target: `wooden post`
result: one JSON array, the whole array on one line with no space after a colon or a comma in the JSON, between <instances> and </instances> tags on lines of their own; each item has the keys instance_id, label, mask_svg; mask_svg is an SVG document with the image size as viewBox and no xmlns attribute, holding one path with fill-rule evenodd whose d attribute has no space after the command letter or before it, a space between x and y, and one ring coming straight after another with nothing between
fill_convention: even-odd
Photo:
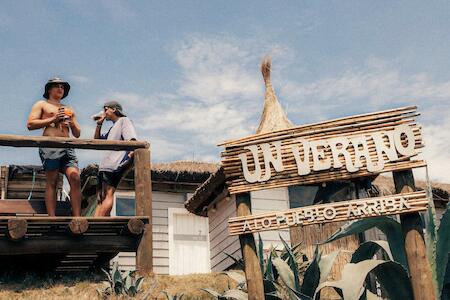
<instances>
[{"instance_id":1,"label":"wooden post","mask_svg":"<svg viewBox=\"0 0 450 300\"><path fill-rule=\"evenodd\" d=\"M1 166L0 172L1 188L1 195L0 199L4 200L5 199L7 198L7 194L9 171L9 167L7 166Z\"/></svg>"},{"instance_id":2,"label":"wooden post","mask_svg":"<svg viewBox=\"0 0 450 300\"><path fill-rule=\"evenodd\" d=\"M136 149L134 153L135 177L134 175L135 189L136 213L137 216L145 216L149 217L149 223L145 225L144 232L140 241L136 255L136 268L142 273L150 273L153 269L153 257L152 224L152 199L151 176L150 148L146 149Z\"/></svg>"},{"instance_id":3,"label":"wooden post","mask_svg":"<svg viewBox=\"0 0 450 300\"><path fill-rule=\"evenodd\" d=\"M239 236L242 254L244 261L245 275L246 275L248 294L248 299L253 300L260 300L264 299L264 290L263 279L256 248L254 237L252 233L244 234ZM242 193L236 195L237 216L245 216L251 214L251 204L250 193Z\"/></svg>"},{"instance_id":4,"label":"wooden post","mask_svg":"<svg viewBox=\"0 0 450 300\"><path fill-rule=\"evenodd\" d=\"M405 237L405 248L415 300L436 300L435 291L433 284L431 268L428 261L426 253L426 247L423 235L423 229L419 213L401 214L400 216L402 229ZM393 172L393 176L396 192L399 193L411 192L415 190L415 185L412 170L406 170Z\"/></svg>"}]
</instances>

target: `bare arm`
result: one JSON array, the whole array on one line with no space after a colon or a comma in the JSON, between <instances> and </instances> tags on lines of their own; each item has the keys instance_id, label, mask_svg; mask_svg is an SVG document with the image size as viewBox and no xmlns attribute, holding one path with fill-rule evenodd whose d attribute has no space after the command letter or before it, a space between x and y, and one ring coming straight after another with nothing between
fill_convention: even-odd
<instances>
[{"instance_id":1,"label":"bare arm","mask_svg":"<svg viewBox=\"0 0 450 300\"><path fill-rule=\"evenodd\" d=\"M77 138L81 137L80 136L81 130L79 123L77 121L75 114L73 114L72 119L70 123L70 127L72 132L72 135Z\"/></svg>"},{"instance_id":2,"label":"bare arm","mask_svg":"<svg viewBox=\"0 0 450 300\"><path fill-rule=\"evenodd\" d=\"M97 120L97 124L94 135L94 139L101 139L101 131L102 125L104 121L106 116L104 115L99 119Z\"/></svg>"},{"instance_id":3,"label":"bare arm","mask_svg":"<svg viewBox=\"0 0 450 300\"><path fill-rule=\"evenodd\" d=\"M40 101L36 103L33 106L28 118L27 125L28 130L34 130L46 127L60 119L60 115L59 114L48 118L42 119L41 120L42 114L42 102Z\"/></svg>"}]
</instances>

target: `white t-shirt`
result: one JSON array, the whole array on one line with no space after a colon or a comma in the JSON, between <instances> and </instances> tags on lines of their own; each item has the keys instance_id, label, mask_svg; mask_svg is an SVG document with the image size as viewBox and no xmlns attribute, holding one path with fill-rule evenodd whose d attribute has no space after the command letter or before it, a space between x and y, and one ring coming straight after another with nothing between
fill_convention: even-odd
<instances>
[{"instance_id":1,"label":"white t-shirt","mask_svg":"<svg viewBox=\"0 0 450 300\"><path fill-rule=\"evenodd\" d=\"M116 121L107 133L101 136L102 139L111 140L126 140L137 139L136 131L132 122L128 117L121 117ZM119 166L125 162L128 158L128 153L131 151L108 151L101 162L99 166L99 171L105 171L112 172L118 170Z\"/></svg>"}]
</instances>

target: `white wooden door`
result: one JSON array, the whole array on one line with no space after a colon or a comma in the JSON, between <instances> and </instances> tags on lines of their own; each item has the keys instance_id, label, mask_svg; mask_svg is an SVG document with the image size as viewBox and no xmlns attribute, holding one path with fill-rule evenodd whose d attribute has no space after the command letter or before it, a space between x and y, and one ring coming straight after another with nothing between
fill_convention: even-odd
<instances>
[{"instance_id":1,"label":"white wooden door","mask_svg":"<svg viewBox=\"0 0 450 300\"><path fill-rule=\"evenodd\" d=\"M169 275L179 275L197 273L210 273L209 233L208 218L197 216L188 212L185 208L169 208Z\"/></svg>"}]
</instances>

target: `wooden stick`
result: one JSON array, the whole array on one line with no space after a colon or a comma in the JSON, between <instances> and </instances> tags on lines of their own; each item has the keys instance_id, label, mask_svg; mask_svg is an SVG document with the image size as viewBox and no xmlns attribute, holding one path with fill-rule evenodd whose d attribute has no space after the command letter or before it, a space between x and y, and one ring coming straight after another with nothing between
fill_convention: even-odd
<instances>
[{"instance_id":1,"label":"wooden stick","mask_svg":"<svg viewBox=\"0 0 450 300\"><path fill-rule=\"evenodd\" d=\"M410 214L404 214L400 216L402 229L405 237L405 249L412 283L414 298L416 300L432 300L436 299L431 270L427 257L426 245L423 236L423 228L421 224L421 219L419 213L412 213ZM393 172L393 175L395 187L397 193L408 193L415 190L415 184L412 170L406 170L402 171L397 171Z\"/></svg>"},{"instance_id":2,"label":"wooden stick","mask_svg":"<svg viewBox=\"0 0 450 300\"><path fill-rule=\"evenodd\" d=\"M81 139L57 137L35 136L2 135L0 135L0 146L25 147L63 148L89 149L104 150L114 150L116 151L142 149L140 148L149 149L149 143L141 141L114 141L94 139Z\"/></svg>"}]
</instances>

